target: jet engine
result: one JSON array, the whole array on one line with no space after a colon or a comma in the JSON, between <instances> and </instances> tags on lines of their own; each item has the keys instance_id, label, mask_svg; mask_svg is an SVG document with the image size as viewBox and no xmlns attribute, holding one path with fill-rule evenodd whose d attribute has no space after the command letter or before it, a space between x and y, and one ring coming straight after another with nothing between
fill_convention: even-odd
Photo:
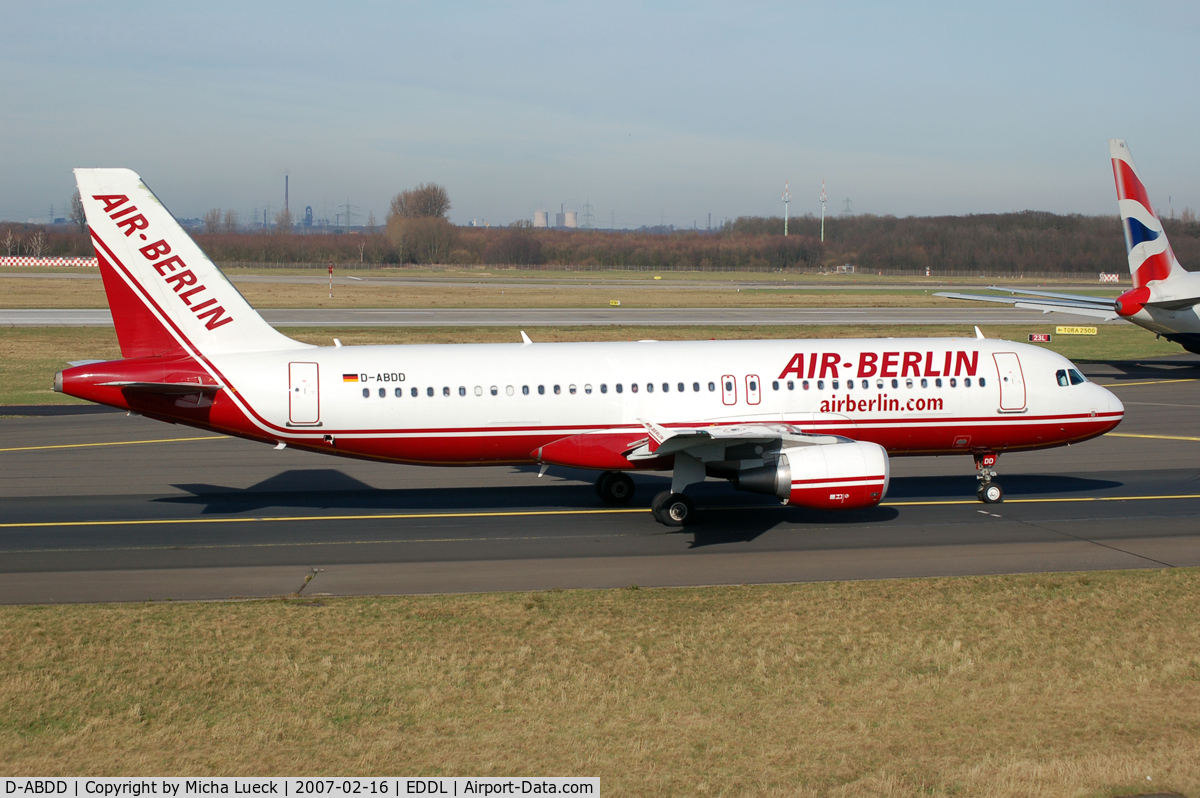
<instances>
[{"instance_id":1,"label":"jet engine","mask_svg":"<svg viewBox=\"0 0 1200 798\"><path fill-rule=\"evenodd\" d=\"M858 509L877 505L886 494L890 477L889 461L885 450L877 444L857 441L797 447L782 450L774 463L737 472L731 479L739 490L777 496L786 504L824 510Z\"/></svg>"}]
</instances>

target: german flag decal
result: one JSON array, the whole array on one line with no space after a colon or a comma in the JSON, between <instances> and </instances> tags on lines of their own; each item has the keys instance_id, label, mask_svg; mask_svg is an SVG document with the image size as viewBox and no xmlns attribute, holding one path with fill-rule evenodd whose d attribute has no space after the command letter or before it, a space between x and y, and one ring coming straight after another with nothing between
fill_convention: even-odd
<instances>
[{"instance_id":1,"label":"german flag decal","mask_svg":"<svg viewBox=\"0 0 1200 798\"><path fill-rule=\"evenodd\" d=\"M359 382L359 374L355 373L353 374L343 373L343 383L355 382Z\"/></svg>"}]
</instances>

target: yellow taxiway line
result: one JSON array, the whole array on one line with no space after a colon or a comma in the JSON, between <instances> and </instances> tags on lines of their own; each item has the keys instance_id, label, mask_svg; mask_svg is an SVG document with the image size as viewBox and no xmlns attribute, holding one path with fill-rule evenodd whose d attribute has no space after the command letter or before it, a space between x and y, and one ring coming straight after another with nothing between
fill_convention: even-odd
<instances>
[{"instance_id":1,"label":"yellow taxiway line","mask_svg":"<svg viewBox=\"0 0 1200 798\"><path fill-rule=\"evenodd\" d=\"M1200 442L1200 437L1174 436L1146 434L1118 433L1108 433L1103 437L1119 437L1128 438L1153 439Z\"/></svg>"},{"instance_id":2,"label":"yellow taxiway line","mask_svg":"<svg viewBox=\"0 0 1200 798\"><path fill-rule=\"evenodd\" d=\"M0 523L0 529L61 528L71 527L239 524L293 522L457 519L519 517L539 517L636 514L651 512L647 508L609 508L593 509L404 513L302 516L267 516L204 518L22 522ZM1200 494L1173 494L1163 495L1005 499L1004 504L1038 504L1200 499ZM982 505L977 499L929 500L905 502L884 502L881 507L948 506L955 505ZM719 508L723 510L773 509L769 506L754 506Z\"/></svg>"},{"instance_id":3,"label":"yellow taxiway line","mask_svg":"<svg viewBox=\"0 0 1200 798\"><path fill-rule=\"evenodd\" d=\"M1126 383L1117 382L1107 383L1095 383L1107 388L1140 386L1190 382L1198 380L1196 378L1185 378L1181 379L1160 380Z\"/></svg>"},{"instance_id":4,"label":"yellow taxiway line","mask_svg":"<svg viewBox=\"0 0 1200 798\"><path fill-rule=\"evenodd\" d=\"M219 435L210 436L183 438L161 439L107 442L69 444L0 448L0 453L7 452L43 450L111 446L118 446L144 444L215 440L228 438L230 436Z\"/></svg>"}]
</instances>

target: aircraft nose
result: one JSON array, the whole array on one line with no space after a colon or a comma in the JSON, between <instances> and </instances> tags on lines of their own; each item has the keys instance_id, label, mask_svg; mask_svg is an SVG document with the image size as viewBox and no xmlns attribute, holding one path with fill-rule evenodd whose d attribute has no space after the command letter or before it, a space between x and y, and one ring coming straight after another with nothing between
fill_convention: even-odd
<instances>
[{"instance_id":1,"label":"aircraft nose","mask_svg":"<svg viewBox=\"0 0 1200 798\"><path fill-rule=\"evenodd\" d=\"M1112 392L1106 388L1099 386L1095 386L1103 392L1107 401L1107 411L1110 413L1120 414L1116 420L1118 420L1123 417L1124 410L1124 406L1120 399Z\"/></svg>"}]
</instances>

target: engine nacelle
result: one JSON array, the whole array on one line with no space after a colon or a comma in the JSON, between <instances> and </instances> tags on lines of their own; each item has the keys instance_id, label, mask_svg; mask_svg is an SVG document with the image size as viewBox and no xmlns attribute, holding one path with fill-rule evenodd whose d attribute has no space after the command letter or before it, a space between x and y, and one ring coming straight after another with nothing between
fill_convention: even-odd
<instances>
[{"instance_id":1,"label":"engine nacelle","mask_svg":"<svg viewBox=\"0 0 1200 798\"><path fill-rule=\"evenodd\" d=\"M775 463L739 472L732 480L740 490L777 496L787 504L825 510L857 509L878 505L886 495L890 477L889 459L885 450L878 444L856 441L798 447L783 450Z\"/></svg>"},{"instance_id":2,"label":"engine nacelle","mask_svg":"<svg viewBox=\"0 0 1200 798\"><path fill-rule=\"evenodd\" d=\"M1151 294L1149 287L1143 286L1124 292L1114 302L1114 308L1118 315L1128 318L1135 315L1143 309L1145 302L1149 301Z\"/></svg>"}]
</instances>

